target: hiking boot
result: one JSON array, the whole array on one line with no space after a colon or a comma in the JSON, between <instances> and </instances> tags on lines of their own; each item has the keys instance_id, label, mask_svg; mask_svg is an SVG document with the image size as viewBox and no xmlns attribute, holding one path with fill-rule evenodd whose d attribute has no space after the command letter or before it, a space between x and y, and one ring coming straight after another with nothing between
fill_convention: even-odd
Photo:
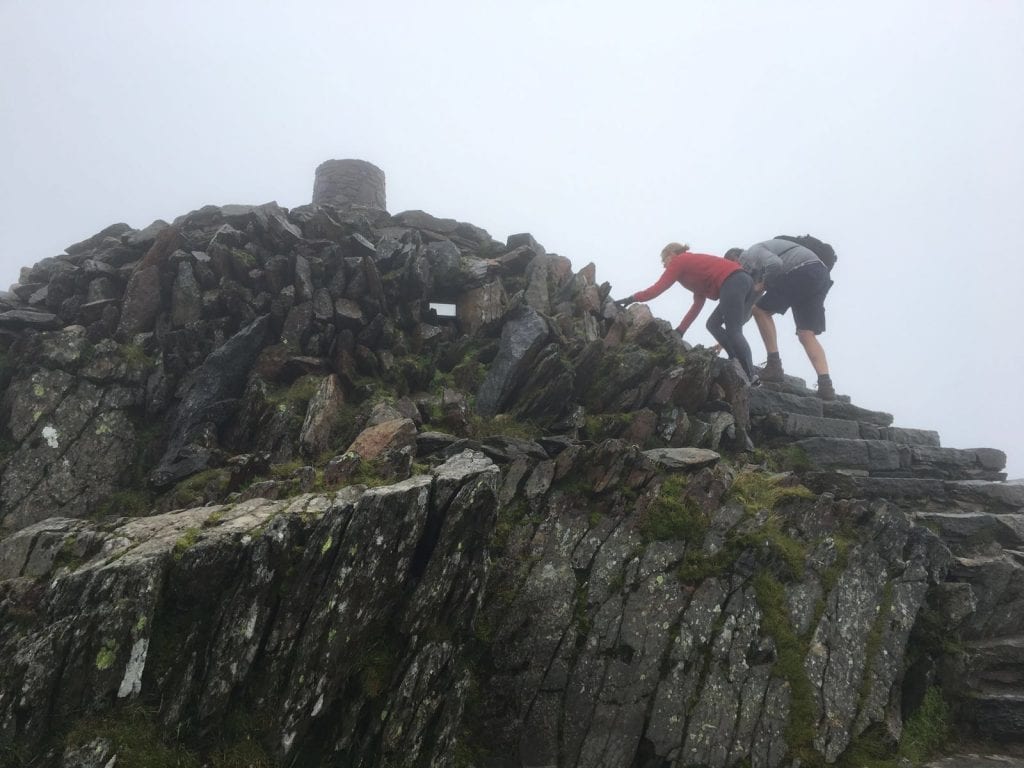
<instances>
[{"instance_id":1,"label":"hiking boot","mask_svg":"<svg viewBox=\"0 0 1024 768\"><path fill-rule=\"evenodd\" d=\"M825 401L832 401L836 399L836 393L833 385L830 381L818 383L817 393L817 397Z\"/></svg>"},{"instance_id":2,"label":"hiking boot","mask_svg":"<svg viewBox=\"0 0 1024 768\"><path fill-rule=\"evenodd\" d=\"M765 382L780 382L784 381L784 373L780 358L769 358L762 370L760 376L761 380Z\"/></svg>"}]
</instances>

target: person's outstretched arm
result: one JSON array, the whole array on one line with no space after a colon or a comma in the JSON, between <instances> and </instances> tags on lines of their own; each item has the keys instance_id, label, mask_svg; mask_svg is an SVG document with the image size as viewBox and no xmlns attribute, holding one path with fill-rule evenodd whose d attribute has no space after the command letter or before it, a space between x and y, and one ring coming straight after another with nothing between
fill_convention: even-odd
<instances>
[{"instance_id":1,"label":"person's outstretched arm","mask_svg":"<svg viewBox=\"0 0 1024 768\"><path fill-rule=\"evenodd\" d=\"M678 259L674 259L669 265L655 284L644 290L633 294L633 300L643 302L655 298L668 289L671 285L677 281L680 269L682 268L682 260Z\"/></svg>"},{"instance_id":2,"label":"person's outstretched arm","mask_svg":"<svg viewBox=\"0 0 1024 768\"><path fill-rule=\"evenodd\" d=\"M699 314L703 307L706 300L704 296L695 294L693 304L684 317L676 329L682 337Z\"/></svg>"}]
</instances>

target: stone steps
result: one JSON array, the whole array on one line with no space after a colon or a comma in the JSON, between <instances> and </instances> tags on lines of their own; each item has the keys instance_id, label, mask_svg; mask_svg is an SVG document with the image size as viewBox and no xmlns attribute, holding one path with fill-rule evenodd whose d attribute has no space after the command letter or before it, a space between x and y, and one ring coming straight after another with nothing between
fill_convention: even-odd
<instances>
[{"instance_id":1,"label":"stone steps","mask_svg":"<svg viewBox=\"0 0 1024 768\"><path fill-rule=\"evenodd\" d=\"M842 400L822 401L790 376L782 384L767 384L751 390L749 398L751 423L755 436L768 439L769 443L788 442L800 447L815 467L877 477L1004 481L1005 453L990 448L960 449L942 447L938 433L933 430L892 427L893 415L884 412L868 410Z\"/></svg>"}]
</instances>

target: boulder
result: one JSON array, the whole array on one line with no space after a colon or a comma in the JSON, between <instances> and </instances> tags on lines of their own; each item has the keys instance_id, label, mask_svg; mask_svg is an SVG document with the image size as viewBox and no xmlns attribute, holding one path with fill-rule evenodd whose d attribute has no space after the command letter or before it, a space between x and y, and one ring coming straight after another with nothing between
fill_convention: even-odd
<instances>
[{"instance_id":1,"label":"boulder","mask_svg":"<svg viewBox=\"0 0 1024 768\"><path fill-rule=\"evenodd\" d=\"M409 419L402 418L384 422L364 429L347 449L346 453L353 453L357 455L364 461L373 461L382 457L388 453L400 450L415 443L417 429L414 422Z\"/></svg>"}]
</instances>

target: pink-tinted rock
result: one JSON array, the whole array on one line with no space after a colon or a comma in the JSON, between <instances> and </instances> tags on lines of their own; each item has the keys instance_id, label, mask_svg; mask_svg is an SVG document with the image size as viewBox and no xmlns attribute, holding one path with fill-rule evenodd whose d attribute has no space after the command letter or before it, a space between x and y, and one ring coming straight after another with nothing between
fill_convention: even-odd
<instances>
[{"instance_id":1,"label":"pink-tinted rock","mask_svg":"<svg viewBox=\"0 0 1024 768\"><path fill-rule=\"evenodd\" d=\"M416 427L412 420L403 418L384 422L375 426L369 427L361 432L349 447L347 452L356 453L365 461L371 461L380 457L389 451L398 450L408 445L412 445L415 439Z\"/></svg>"}]
</instances>

